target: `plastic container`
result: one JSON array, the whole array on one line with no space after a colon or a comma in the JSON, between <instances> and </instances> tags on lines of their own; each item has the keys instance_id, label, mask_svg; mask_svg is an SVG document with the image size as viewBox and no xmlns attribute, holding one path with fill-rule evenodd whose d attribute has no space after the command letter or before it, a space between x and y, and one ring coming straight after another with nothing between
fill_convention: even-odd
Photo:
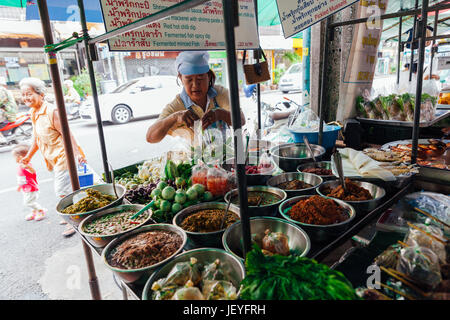
<instances>
[{"instance_id":1,"label":"plastic container","mask_svg":"<svg viewBox=\"0 0 450 320\"><path fill-rule=\"evenodd\" d=\"M338 134L342 127L335 125L325 125L323 133L322 146L326 149L330 149L334 147L338 136ZM292 134L294 138L294 143L304 143L303 138L304 134L306 136L310 144L314 144L318 145L318 138L319 132L317 131L313 132L309 131L302 132L297 130L293 130L288 128L288 129Z\"/></svg>"},{"instance_id":2,"label":"plastic container","mask_svg":"<svg viewBox=\"0 0 450 320\"><path fill-rule=\"evenodd\" d=\"M84 165L78 166L78 176L79 180L80 188L84 187L91 186L94 184L94 176L92 171L88 168L86 164L82 164Z\"/></svg>"}]
</instances>

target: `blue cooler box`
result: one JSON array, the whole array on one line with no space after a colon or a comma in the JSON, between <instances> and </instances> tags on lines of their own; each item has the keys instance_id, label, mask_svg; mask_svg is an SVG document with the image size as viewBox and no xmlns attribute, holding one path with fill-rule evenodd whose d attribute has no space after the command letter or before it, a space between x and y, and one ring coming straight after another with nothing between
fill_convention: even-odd
<instances>
[{"instance_id":1,"label":"blue cooler box","mask_svg":"<svg viewBox=\"0 0 450 320\"><path fill-rule=\"evenodd\" d=\"M322 140L322 146L326 149L330 149L334 147L338 136L338 134L342 127L335 125L325 125L324 128ZM318 145L318 132L306 132L296 131L291 129L287 129L292 133L294 137L294 143L304 143L303 138L304 134L307 138L309 143Z\"/></svg>"},{"instance_id":2,"label":"blue cooler box","mask_svg":"<svg viewBox=\"0 0 450 320\"><path fill-rule=\"evenodd\" d=\"M83 187L91 186L94 184L94 180L93 173L86 165L87 164L83 164L83 165L78 167L78 176L79 180L80 188Z\"/></svg>"}]
</instances>

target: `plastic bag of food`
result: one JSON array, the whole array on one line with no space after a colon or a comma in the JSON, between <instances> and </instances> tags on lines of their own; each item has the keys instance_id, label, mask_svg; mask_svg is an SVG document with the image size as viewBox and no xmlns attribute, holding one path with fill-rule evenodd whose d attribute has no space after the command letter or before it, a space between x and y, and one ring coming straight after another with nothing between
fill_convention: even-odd
<instances>
[{"instance_id":1,"label":"plastic bag of food","mask_svg":"<svg viewBox=\"0 0 450 320\"><path fill-rule=\"evenodd\" d=\"M262 240L262 248L263 252L267 251L273 254L278 254L286 256L289 255L289 250L288 239L286 235L280 232L271 232L268 228L265 232L265 236Z\"/></svg>"},{"instance_id":2,"label":"plastic bag of food","mask_svg":"<svg viewBox=\"0 0 450 320\"><path fill-rule=\"evenodd\" d=\"M236 289L231 282L227 281L219 280L221 281L213 280L205 280L203 286L202 292L204 297L208 300L236 300L237 296Z\"/></svg>"},{"instance_id":3,"label":"plastic bag of food","mask_svg":"<svg viewBox=\"0 0 450 320\"><path fill-rule=\"evenodd\" d=\"M416 281L431 288L432 289L438 285L442 280L440 271L439 260L436 254L428 248L416 246L412 246L401 249L400 253L400 257L397 264L397 271L402 272Z\"/></svg>"},{"instance_id":4,"label":"plastic bag of food","mask_svg":"<svg viewBox=\"0 0 450 320\"><path fill-rule=\"evenodd\" d=\"M406 243L411 246L418 246L428 248L432 250L438 257L441 263L444 264L446 261L446 252L445 245L440 242L435 240L431 237L414 228L410 228L406 237ZM422 224L414 224L419 228L437 238L442 239L443 233L440 229L434 226L429 226Z\"/></svg>"},{"instance_id":5,"label":"plastic bag of food","mask_svg":"<svg viewBox=\"0 0 450 320\"><path fill-rule=\"evenodd\" d=\"M182 287L184 288L179 288L174 294L171 299L172 300L205 300L204 296L201 292L199 288L195 287Z\"/></svg>"},{"instance_id":6,"label":"plastic bag of food","mask_svg":"<svg viewBox=\"0 0 450 320\"><path fill-rule=\"evenodd\" d=\"M221 260L217 259L215 261L209 264L205 265L204 269L202 273L202 279L203 283L208 280L223 280L224 278L224 274L221 268L220 267L220 261Z\"/></svg>"},{"instance_id":7,"label":"plastic bag of food","mask_svg":"<svg viewBox=\"0 0 450 320\"><path fill-rule=\"evenodd\" d=\"M220 167L216 164L208 169L207 176L207 190L212 193L214 197L219 196L223 196L231 189L228 182L229 178L229 173L224 169Z\"/></svg>"},{"instance_id":8,"label":"plastic bag of food","mask_svg":"<svg viewBox=\"0 0 450 320\"><path fill-rule=\"evenodd\" d=\"M201 161L197 161L199 162L193 167L191 172L192 172L191 176L192 184L201 184L207 187L207 179L208 171L209 167Z\"/></svg>"},{"instance_id":9,"label":"plastic bag of food","mask_svg":"<svg viewBox=\"0 0 450 320\"><path fill-rule=\"evenodd\" d=\"M161 283L161 287L166 287L172 285L181 286L185 286L188 281L191 281L195 286L199 283L201 279L201 273L200 268L195 258L191 258L190 261L182 262L176 264L169 273L165 279L165 281Z\"/></svg>"},{"instance_id":10,"label":"plastic bag of food","mask_svg":"<svg viewBox=\"0 0 450 320\"><path fill-rule=\"evenodd\" d=\"M406 196L403 201L410 207L409 209L414 212L415 220L422 223L429 225L431 224L443 229L445 235L450 234L450 229L424 215L413 210L414 207L418 208L428 213L442 221L450 225L450 197L446 195L442 194L427 192L416 192Z\"/></svg>"},{"instance_id":11,"label":"plastic bag of food","mask_svg":"<svg viewBox=\"0 0 450 320\"><path fill-rule=\"evenodd\" d=\"M399 257L400 257L401 246L397 244L395 244L390 246L378 256L375 258L374 263L379 266L382 266L387 268L391 268L395 269L397 265Z\"/></svg>"},{"instance_id":12,"label":"plastic bag of food","mask_svg":"<svg viewBox=\"0 0 450 320\"><path fill-rule=\"evenodd\" d=\"M155 300L169 300L172 298L178 287L177 285L173 284L169 284L163 287L166 281L166 278L163 278L153 283L152 288L151 288L153 292L152 295L152 299Z\"/></svg>"}]
</instances>

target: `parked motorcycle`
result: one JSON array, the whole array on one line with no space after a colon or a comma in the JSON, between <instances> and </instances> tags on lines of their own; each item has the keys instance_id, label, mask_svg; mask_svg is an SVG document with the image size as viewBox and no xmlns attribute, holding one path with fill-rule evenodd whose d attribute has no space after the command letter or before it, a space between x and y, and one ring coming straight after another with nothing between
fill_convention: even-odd
<instances>
[{"instance_id":1,"label":"parked motorcycle","mask_svg":"<svg viewBox=\"0 0 450 320\"><path fill-rule=\"evenodd\" d=\"M8 123L5 127L3 127L0 131L6 139L6 143L0 143L0 148L16 144L23 143L28 143L31 141L33 134L33 129L32 124L30 120L30 114L24 113L18 113L16 119L16 121Z\"/></svg>"}]
</instances>

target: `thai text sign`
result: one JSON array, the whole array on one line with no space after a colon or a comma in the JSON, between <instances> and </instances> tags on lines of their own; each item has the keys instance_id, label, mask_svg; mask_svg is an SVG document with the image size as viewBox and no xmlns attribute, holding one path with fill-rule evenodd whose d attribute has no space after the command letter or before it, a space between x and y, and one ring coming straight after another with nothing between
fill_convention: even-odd
<instances>
[{"instance_id":1,"label":"thai text sign","mask_svg":"<svg viewBox=\"0 0 450 320\"><path fill-rule=\"evenodd\" d=\"M202 5L189 9L181 13L147 25L143 27L110 39L109 44L111 51L127 51L146 50L167 51L174 50L178 51L185 50L225 50L225 40L222 1L217 0L207 2ZM183 0L101 0L101 4L106 31L110 31L119 28L181 2ZM259 44L253 0L239 0L239 26L235 30L236 45L237 49L251 49L258 48Z\"/></svg>"},{"instance_id":2,"label":"thai text sign","mask_svg":"<svg viewBox=\"0 0 450 320\"><path fill-rule=\"evenodd\" d=\"M290 37L298 33L323 19L337 12L354 3L359 0L277 0L278 11L285 38Z\"/></svg>"}]
</instances>

